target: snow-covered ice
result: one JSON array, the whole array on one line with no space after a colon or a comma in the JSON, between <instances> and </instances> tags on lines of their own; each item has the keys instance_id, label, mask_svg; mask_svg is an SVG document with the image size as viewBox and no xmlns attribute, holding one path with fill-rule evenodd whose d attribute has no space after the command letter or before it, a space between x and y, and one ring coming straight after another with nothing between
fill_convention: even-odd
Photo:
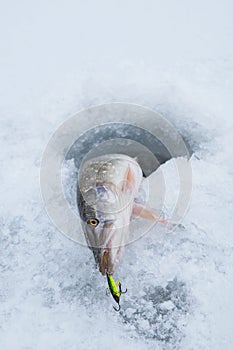
<instances>
[{"instance_id":1,"label":"snow-covered ice","mask_svg":"<svg viewBox=\"0 0 233 350\"><path fill-rule=\"evenodd\" d=\"M181 0L131 1L40 1L35 3L25 0L18 2L13 0L1 4L0 21L0 130L1 160L0 269L0 348L5 350L78 349L88 350L118 348L123 349L232 350L233 346L233 214L233 164L232 149L233 127L233 6L230 0L185 1ZM151 231L133 244L127 246L118 274L129 292L122 299L122 312L117 313L112 309L113 300L105 295L106 281L95 269L92 253L85 247L69 240L55 229L46 214L40 193L39 180L40 165L43 152L53 132L70 116L80 110L93 105L114 101L141 104L162 113L189 141L194 152L190 160L193 174L192 195L187 213L180 227L173 233L168 233L161 227ZM166 204L168 212L176 192L172 160L160 166L166 180L167 195ZM72 160L68 160L66 171L67 176L76 176ZM152 174L149 180L152 187L156 185L156 174Z\"/></svg>"}]
</instances>

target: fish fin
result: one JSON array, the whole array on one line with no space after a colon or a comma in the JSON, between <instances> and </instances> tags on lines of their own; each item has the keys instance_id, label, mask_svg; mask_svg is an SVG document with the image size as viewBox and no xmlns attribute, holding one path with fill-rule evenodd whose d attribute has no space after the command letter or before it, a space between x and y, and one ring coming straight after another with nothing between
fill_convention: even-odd
<instances>
[{"instance_id":1,"label":"fish fin","mask_svg":"<svg viewBox=\"0 0 233 350\"><path fill-rule=\"evenodd\" d=\"M143 205L135 203L133 207L132 215L135 216L148 220L159 222L160 222L164 224L168 224L168 222L167 221L163 219L158 217L153 211L152 209L144 207Z\"/></svg>"},{"instance_id":2,"label":"fish fin","mask_svg":"<svg viewBox=\"0 0 233 350\"><path fill-rule=\"evenodd\" d=\"M132 190L132 189L135 185L135 178L132 171L130 166L128 166L125 173L122 187L122 191L125 192L129 189Z\"/></svg>"}]
</instances>

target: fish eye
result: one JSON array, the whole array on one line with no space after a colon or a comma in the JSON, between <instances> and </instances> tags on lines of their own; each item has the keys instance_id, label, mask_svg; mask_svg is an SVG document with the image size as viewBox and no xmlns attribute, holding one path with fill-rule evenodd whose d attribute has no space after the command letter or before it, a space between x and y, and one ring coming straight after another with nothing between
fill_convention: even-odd
<instances>
[{"instance_id":1,"label":"fish eye","mask_svg":"<svg viewBox=\"0 0 233 350\"><path fill-rule=\"evenodd\" d=\"M88 224L94 227L97 227L99 223L99 220L95 218L90 218L92 219L88 219L87 224Z\"/></svg>"}]
</instances>

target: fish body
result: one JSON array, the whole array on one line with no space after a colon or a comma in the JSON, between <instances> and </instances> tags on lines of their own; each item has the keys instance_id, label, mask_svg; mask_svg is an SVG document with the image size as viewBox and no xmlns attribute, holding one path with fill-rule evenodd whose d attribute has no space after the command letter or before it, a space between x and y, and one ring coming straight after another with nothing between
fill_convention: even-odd
<instances>
[{"instance_id":1,"label":"fish body","mask_svg":"<svg viewBox=\"0 0 233 350\"><path fill-rule=\"evenodd\" d=\"M84 234L88 245L92 249L97 265L104 276L106 273L113 274L119 262L122 255L124 245L128 235L130 222L134 203L134 198L138 195L138 190L142 180L142 171L136 160L125 155L119 154L111 154L90 159L83 163L80 169L78 181L77 196L77 202Z\"/></svg>"},{"instance_id":2,"label":"fish body","mask_svg":"<svg viewBox=\"0 0 233 350\"><path fill-rule=\"evenodd\" d=\"M102 274L112 275L121 259L123 251L129 232L129 226L132 215L139 216L151 220L160 221L151 210L135 203L143 177L142 171L137 161L129 156L121 154L108 154L84 161L80 168L78 179L77 194L77 203L81 220L82 227L88 246L93 252L95 260Z\"/></svg>"}]
</instances>

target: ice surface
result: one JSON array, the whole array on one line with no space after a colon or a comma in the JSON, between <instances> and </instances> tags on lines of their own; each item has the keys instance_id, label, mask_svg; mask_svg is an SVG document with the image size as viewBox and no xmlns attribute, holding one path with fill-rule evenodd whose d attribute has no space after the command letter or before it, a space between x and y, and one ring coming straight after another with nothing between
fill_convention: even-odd
<instances>
[{"instance_id":1,"label":"ice surface","mask_svg":"<svg viewBox=\"0 0 233 350\"><path fill-rule=\"evenodd\" d=\"M12 0L2 4L0 16L0 81L1 155L0 280L0 348L6 350L39 350L46 349L73 350L114 349L232 350L233 346L233 236L232 232L233 216L233 167L232 148L233 126L233 39L232 2L228 1L133 1L42 1L36 3ZM195 151L190 160L193 172L193 189L189 209L181 226L173 233L166 233L163 227L158 227L133 244L127 246L122 264L117 273L128 293L122 297L122 312L116 313L112 308L113 300L105 295L106 281L95 269L92 253L88 249L70 241L55 229L46 214L39 190L39 170L43 152L54 130L71 115L86 107L112 101L121 101L145 105L158 111L174 124L189 141ZM166 207L168 215L174 201L177 185L173 177L173 163L169 161L161 167L166 179ZM71 159L66 168L67 176L76 176ZM150 184L156 187L156 174L151 174ZM71 187L68 191L71 197L75 190Z\"/></svg>"}]
</instances>

